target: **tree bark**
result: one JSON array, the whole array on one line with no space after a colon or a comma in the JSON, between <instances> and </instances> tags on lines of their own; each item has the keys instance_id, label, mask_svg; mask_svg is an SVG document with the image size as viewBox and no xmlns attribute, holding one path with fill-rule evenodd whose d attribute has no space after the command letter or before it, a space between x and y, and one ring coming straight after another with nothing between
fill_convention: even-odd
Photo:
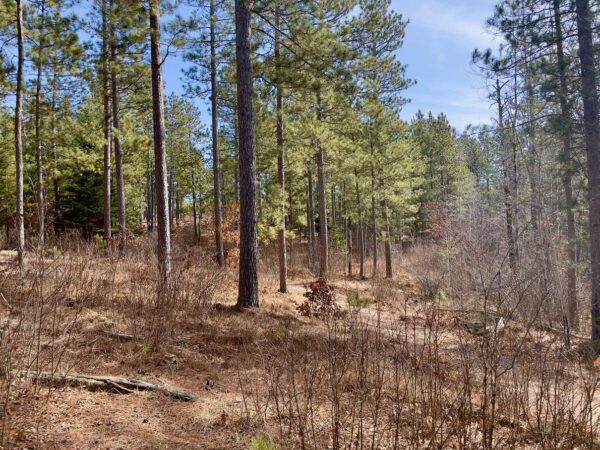
<instances>
[{"instance_id":1,"label":"tree bark","mask_svg":"<svg viewBox=\"0 0 600 450\"><path fill-rule=\"evenodd\" d=\"M160 0L151 0L149 12L151 39L151 64L152 86L153 118L153 131L155 162L156 192L157 224L157 247L158 267L163 285L168 285L171 271L171 253L170 232L168 214L167 172L164 141L164 106L161 49L160 8Z\"/></svg>"},{"instance_id":2,"label":"tree bark","mask_svg":"<svg viewBox=\"0 0 600 450\"><path fill-rule=\"evenodd\" d=\"M280 14L279 7L276 6L274 54L275 58L276 70L276 138L278 154L277 164L278 170L277 175L281 196L281 215L280 227L278 231L278 248L280 292L285 293L288 291L287 284L287 273L286 234L286 212L285 189L285 156L284 139L283 106L283 89L281 85L280 50Z\"/></svg>"},{"instance_id":3,"label":"tree bark","mask_svg":"<svg viewBox=\"0 0 600 450\"><path fill-rule=\"evenodd\" d=\"M317 185L319 204L319 237L320 241L319 258L319 273L320 277L327 277L329 270L329 255L328 232L327 206L325 186L324 163L324 150L321 142L317 139L317 153L316 157L317 163ZM321 95L320 90L317 90L317 120L322 121L322 114Z\"/></svg>"},{"instance_id":4,"label":"tree bark","mask_svg":"<svg viewBox=\"0 0 600 450\"><path fill-rule=\"evenodd\" d=\"M174 210L174 179L172 161L168 168L168 173L167 177L168 185L168 210L169 226L171 230L173 228Z\"/></svg>"},{"instance_id":5,"label":"tree bark","mask_svg":"<svg viewBox=\"0 0 600 450\"><path fill-rule=\"evenodd\" d=\"M377 234L376 211L375 204L375 176L373 163L371 161L371 216L372 238L373 265L372 272L372 277L377 278L378 260L378 251L377 247L378 243ZM373 157L373 149L371 146L371 154Z\"/></svg>"},{"instance_id":6,"label":"tree bark","mask_svg":"<svg viewBox=\"0 0 600 450\"><path fill-rule=\"evenodd\" d=\"M346 232L347 246L348 260L347 265L348 269L348 277L352 278L353 274L353 251L352 228L352 219L348 218L346 221Z\"/></svg>"},{"instance_id":7,"label":"tree bark","mask_svg":"<svg viewBox=\"0 0 600 450\"><path fill-rule=\"evenodd\" d=\"M109 24L107 0L102 0L102 51L103 55L102 72L103 94L104 126L104 150L103 173L103 219L104 237L105 241L110 241L112 233L111 202L111 170L112 150L111 127L110 93L109 58Z\"/></svg>"},{"instance_id":8,"label":"tree bark","mask_svg":"<svg viewBox=\"0 0 600 450\"><path fill-rule=\"evenodd\" d=\"M511 173L512 169L510 161L511 161L509 146L506 140L504 128L504 111L500 81L496 79L496 97L498 112L498 126L500 138L501 155L503 170L503 180L502 184L504 196L506 223L506 230L508 245L509 266L514 270L516 267L516 261L517 257L516 250L516 245L514 231L514 211L512 190Z\"/></svg>"},{"instance_id":9,"label":"tree bark","mask_svg":"<svg viewBox=\"0 0 600 450\"><path fill-rule=\"evenodd\" d=\"M308 229L309 251L312 257L313 254L314 256L316 235L315 224L313 197L313 187L312 172L310 164L310 160L308 163L307 176L308 181L307 204L308 212L307 210Z\"/></svg>"},{"instance_id":10,"label":"tree bark","mask_svg":"<svg viewBox=\"0 0 600 450\"><path fill-rule=\"evenodd\" d=\"M259 306L257 262L257 210L256 187L256 155L254 129L253 90L253 77L250 50L250 25L251 17L249 0L235 0L236 50L237 94L239 139L240 187L240 254L238 294L237 305L245 308Z\"/></svg>"},{"instance_id":11,"label":"tree bark","mask_svg":"<svg viewBox=\"0 0 600 450\"><path fill-rule=\"evenodd\" d=\"M24 74L24 35L22 3L21 0L16 0L17 41L18 51L16 90L15 117L14 133L15 139L15 158L16 180L16 221L18 252L18 263L21 270L25 269L25 241L24 218L23 170L22 124L22 109Z\"/></svg>"},{"instance_id":12,"label":"tree bark","mask_svg":"<svg viewBox=\"0 0 600 450\"><path fill-rule=\"evenodd\" d=\"M567 271L567 317L569 329L576 331L579 327L579 319L576 278L576 254L575 247L576 243L574 207L574 200L572 184L572 177L574 171L571 152L572 133L571 112L568 100L568 86L567 65L564 52L562 27L560 7L560 0L553 0L555 28L555 37L557 45L557 61L560 86L559 93L559 99L561 110L561 129L563 137L563 150L561 158L564 162L563 185L565 200L565 208L567 227L567 242L568 246L567 253L568 262Z\"/></svg>"},{"instance_id":13,"label":"tree bark","mask_svg":"<svg viewBox=\"0 0 600 450\"><path fill-rule=\"evenodd\" d=\"M362 215L362 208L360 192L358 181L358 173L355 169L355 180L356 198L358 210L358 234L359 256L359 275L360 279L364 279L364 270L365 250L364 227Z\"/></svg>"},{"instance_id":14,"label":"tree bark","mask_svg":"<svg viewBox=\"0 0 600 450\"><path fill-rule=\"evenodd\" d=\"M60 196L60 184L58 172L57 138L57 121L56 117L57 109L58 73L58 68L54 66L53 80L52 78L51 121L51 143L53 163L53 193L54 197L53 202L53 231L56 236L59 231L60 219L61 215L60 211L61 207ZM55 65L58 63L54 60Z\"/></svg>"},{"instance_id":15,"label":"tree bark","mask_svg":"<svg viewBox=\"0 0 600 450\"><path fill-rule=\"evenodd\" d=\"M112 106L112 123L114 131L112 135L113 141L116 171L116 190L118 207L119 251L120 255L125 255L126 237L126 202L124 176L123 159L121 144L120 107L119 100L119 88L116 70L117 61L115 26L111 19L110 24L110 55L111 61L110 70L111 84ZM111 13L114 7L113 1L111 0L110 5Z\"/></svg>"},{"instance_id":16,"label":"tree bark","mask_svg":"<svg viewBox=\"0 0 600 450\"><path fill-rule=\"evenodd\" d=\"M576 0L576 8L581 76L582 83L581 87L584 110L584 120L585 142L587 157L590 240L591 272L591 289L592 293L591 306L591 339L597 351L600 343L600 138L599 105L597 90L597 77L595 68L592 23L592 15L590 9L589 0Z\"/></svg>"},{"instance_id":17,"label":"tree bark","mask_svg":"<svg viewBox=\"0 0 600 450\"><path fill-rule=\"evenodd\" d=\"M194 244L197 244L199 240L198 232L197 213L196 189L195 183L194 170L194 166L192 166L191 173L192 195L193 222L194 240Z\"/></svg>"},{"instance_id":18,"label":"tree bark","mask_svg":"<svg viewBox=\"0 0 600 450\"><path fill-rule=\"evenodd\" d=\"M154 211L153 202L153 196L154 194L152 178L152 170L150 150L148 150L147 157L147 162L146 179L147 190L146 194L147 198L146 201L147 205L146 212L146 223L148 232L153 232L153 209Z\"/></svg>"},{"instance_id":19,"label":"tree bark","mask_svg":"<svg viewBox=\"0 0 600 450\"><path fill-rule=\"evenodd\" d=\"M216 42L215 25L216 21L215 0L210 0L210 69L211 91L211 122L212 144L213 170L213 181L215 236L216 259L219 266L223 268L225 264L222 235L222 224L223 220L222 207L220 152L218 124L217 83L216 56Z\"/></svg>"},{"instance_id":20,"label":"tree bark","mask_svg":"<svg viewBox=\"0 0 600 450\"><path fill-rule=\"evenodd\" d=\"M36 66L37 74L35 88L35 137L36 159L36 167L37 183L36 190L38 213L38 244L43 248L45 237L45 209L44 186L44 176L43 159L41 135L41 126L42 128L40 105L41 107L41 95L43 70L42 55L44 51L46 34L45 30L46 8L46 1L42 0L40 4L41 11L40 14L40 28L41 34L39 39Z\"/></svg>"},{"instance_id":21,"label":"tree bark","mask_svg":"<svg viewBox=\"0 0 600 450\"><path fill-rule=\"evenodd\" d=\"M390 280L393 276L392 257L392 248L390 228L387 201L384 197L381 203L382 211L382 216L386 231L385 242L385 256L386 278Z\"/></svg>"}]
</instances>

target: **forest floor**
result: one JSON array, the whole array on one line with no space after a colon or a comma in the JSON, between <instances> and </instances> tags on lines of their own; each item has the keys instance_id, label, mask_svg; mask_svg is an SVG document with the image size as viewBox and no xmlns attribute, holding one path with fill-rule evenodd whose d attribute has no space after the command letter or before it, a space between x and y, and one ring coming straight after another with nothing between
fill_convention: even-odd
<instances>
[{"instance_id":1,"label":"forest floor","mask_svg":"<svg viewBox=\"0 0 600 450\"><path fill-rule=\"evenodd\" d=\"M137 391L128 394L106 391L91 391L78 386L58 386L38 389L30 383L17 383L6 407L10 412L5 425L10 448L85 449L247 449L255 436L266 430L275 434L281 431L273 424L261 419L261 412L273 408L263 394L272 358L292 354L290 361L318 347L326 347L331 337L331 327L326 321L301 316L297 309L305 300L304 294L315 277L308 270L291 267L288 294L279 293L276 267L271 260L260 265L260 309L240 311L235 308L237 281L236 269L229 268L204 280L214 291L210 302L194 312L188 309L177 319L167 319L163 325L167 329L157 346L143 338L144 319L139 304L131 299L141 276L131 262L121 261L118 268L113 268L113 286L109 287L105 279L94 294L70 291L62 296L48 295L48 304L54 301L50 314L56 322L52 329L45 329L38 339L39 359L62 372L129 377L177 387L196 394L195 401L183 402L159 392ZM339 276L330 279L345 317L352 316L387 339L399 339L398 330L404 329L404 339L411 339L409 347L431 338L426 324L431 318L423 299L422 289L409 260L400 260L393 279L361 280ZM466 332L458 319L462 314L449 302L439 301L436 337L437 361L450 365L461 345L478 345L480 337ZM14 253L0 252L0 270L11 271ZM100 256L87 256L90 267L103 267L108 261ZM136 338L125 341L98 332L129 333ZM5 305L0 304L4 321L15 315ZM329 426L325 420L316 433L326 435ZM332 443L325 441L322 448L331 448Z\"/></svg>"}]
</instances>

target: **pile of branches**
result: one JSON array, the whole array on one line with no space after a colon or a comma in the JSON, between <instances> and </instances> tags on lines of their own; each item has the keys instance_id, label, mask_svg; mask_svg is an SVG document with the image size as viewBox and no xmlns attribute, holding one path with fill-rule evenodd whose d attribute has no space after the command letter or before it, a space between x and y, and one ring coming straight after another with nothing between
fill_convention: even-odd
<instances>
[{"instance_id":1,"label":"pile of branches","mask_svg":"<svg viewBox=\"0 0 600 450\"><path fill-rule=\"evenodd\" d=\"M320 278L309 285L309 289L304 295L306 299L297 309L300 315L308 317L326 318L335 316L340 312L340 308L336 301L334 287L324 278Z\"/></svg>"}]
</instances>

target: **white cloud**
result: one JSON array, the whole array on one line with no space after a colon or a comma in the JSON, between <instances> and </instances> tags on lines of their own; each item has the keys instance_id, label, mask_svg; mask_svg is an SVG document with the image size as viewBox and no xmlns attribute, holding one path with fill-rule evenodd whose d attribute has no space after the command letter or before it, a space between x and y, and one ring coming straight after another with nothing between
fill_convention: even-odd
<instances>
[{"instance_id":1,"label":"white cloud","mask_svg":"<svg viewBox=\"0 0 600 450\"><path fill-rule=\"evenodd\" d=\"M411 20L410 28L417 29L427 29L430 33L452 35L469 45L492 46L495 40L493 35L486 29L485 21L492 12L492 2L467 0L448 0L444 1L436 0L397 0L393 3L396 9Z\"/></svg>"}]
</instances>

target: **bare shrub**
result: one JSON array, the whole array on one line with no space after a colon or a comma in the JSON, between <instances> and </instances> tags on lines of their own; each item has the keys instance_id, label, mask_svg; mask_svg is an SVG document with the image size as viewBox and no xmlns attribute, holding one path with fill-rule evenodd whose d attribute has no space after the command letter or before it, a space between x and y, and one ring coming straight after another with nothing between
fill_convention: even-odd
<instances>
[{"instance_id":1,"label":"bare shrub","mask_svg":"<svg viewBox=\"0 0 600 450\"><path fill-rule=\"evenodd\" d=\"M309 284L309 291L304 294L306 298L305 302L298 306L298 312L302 315L308 317L314 317L323 318L332 317L339 313L340 309L338 304L336 303L336 299L334 287L324 278L320 278Z\"/></svg>"}]
</instances>

